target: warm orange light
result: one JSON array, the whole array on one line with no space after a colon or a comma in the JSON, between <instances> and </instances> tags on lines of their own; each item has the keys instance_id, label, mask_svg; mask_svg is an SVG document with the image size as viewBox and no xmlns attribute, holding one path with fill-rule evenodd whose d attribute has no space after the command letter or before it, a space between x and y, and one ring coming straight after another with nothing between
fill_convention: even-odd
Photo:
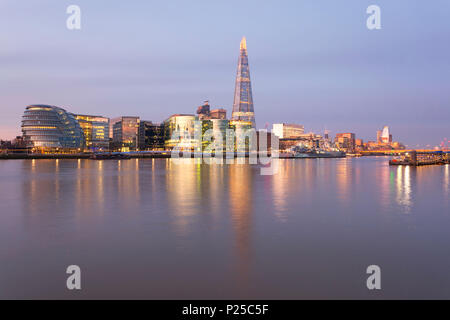
<instances>
[{"instance_id":1,"label":"warm orange light","mask_svg":"<svg viewBox=\"0 0 450 320\"><path fill-rule=\"evenodd\" d=\"M240 43L240 47L241 51L242 49L246 50L247 49L246 46L246 40L245 36L244 36L241 41Z\"/></svg>"}]
</instances>

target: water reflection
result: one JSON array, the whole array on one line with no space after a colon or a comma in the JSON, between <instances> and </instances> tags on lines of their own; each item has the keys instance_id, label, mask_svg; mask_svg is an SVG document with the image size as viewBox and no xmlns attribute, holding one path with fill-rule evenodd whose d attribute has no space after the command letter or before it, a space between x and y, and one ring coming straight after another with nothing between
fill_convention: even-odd
<instances>
[{"instance_id":1,"label":"water reflection","mask_svg":"<svg viewBox=\"0 0 450 320\"><path fill-rule=\"evenodd\" d=\"M101 160L97 162L97 173L96 173L98 178L97 187L97 198L98 212L103 215L104 209L104 201L105 203L104 194L104 177L103 160Z\"/></svg>"},{"instance_id":2,"label":"water reflection","mask_svg":"<svg viewBox=\"0 0 450 320\"><path fill-rule=\"evenodd\" d=\"M228 165L229 187L229 199L231 211L231 215L232 223L235 235L235 247L236 249L238 273L239 281L243 281L241 284L246 287L249 276L251 256L251 230L252 226L251 222L252 218L252 176L253 172L251 166L247 164L240 165Z\"/></svg>"},{"instance_id":3,"label":"water reflection","mask_svg":"<svg viewBox=\"0 0 450 320\"><path fill-rule=\"evenodd\" d=\"M402 208L403 212L409 213L412 205L411 194L411 170L410 166L398 166L396 174L396 201L398 205Z\"/></svg>"},{"instance_id":4,"label":"water reflection","mask_svg":"<svg viewBox=\"0 0 450 320\"><path fill-rule=\"evenodd\" d=\"M55 164L54 168L55 170L54 179L55 189L54 187L55 199L58 205L59 204L60 198L60 186L59 169L59 159L54 160Z\"/></svg>"},{"instance_id":5,"label":"water reflection","mask_svg":"<svg viewBox=\"0 0 450 320\"><path fill-rule=\"evenodd\" d=\"M22 165L25 172L31 172L23 182L24 190L24 204L27 215L35 216L58 213L58 210L49 210L53 207L60 208L60 191L61 177L59 173L59 161L53 160L33 160L29 161L23 161Z\"/></svg>"},{"instance_id":6,"label":"water reflection","mask_svg":"<svg viewBox=\"0 0 450 320\"><path fill-rule=\"evenodd\" d=\"M277 174L269 178L272 180L272 191L273 193L272 198L274 209L274 213L278 220L282 222L287 222L288 210L288 200L289 188L291 187L289 182L293 180L288 178L292 172L292 161L296 160L287 160L285 161L279 161Z\"/></svg>"},{"instance_id":7,"label":"water reflection","mask_svg":"<svg viewBox=\"0 0 450 320\"><path fill-rule=\"evenodd\" d=\"M353 177L352 170L352 163L350 159L339 159L337 165L336 171L337 181L337 188L338 186L337 193L338 198L344 205L349 205L351 200L351 186Z\"/></svg>"},{"instance_id":8,"label":"water reflection","mask_svg":"<svg viewBox=\"0 0 450 320\"><path fill-rule=\"evenodd\" d=\"M196 207L196 201L201 197L200 188L197 186L201 183L199 173L198 163L193 159L178 159L177 163L171 160L166 162L166 187L168 203L171 209L170 211L175 217L174 221L177 233L180 235L187 235L190 231L189 224L192 217L199 212L200 209Z\"/></svg>"},{"instance_id":9,"label":"water reflection","mask_svg":"<svg viewBox=\"0 0 450 320\"><path fill-rule=\"evenodd\" d=\"M83 188L82 183L83 179L82 178L82 160L78 158L77 162L76 177L76 190L75 195L76 209L77 207L76 214L78 216L80 216L82 212L82 207L83 203L82 192Z\"/></svg>"},{"instance_id":10,"label":"water reflection","mask_svg":"<svg viewBox=\"0 0 450 320\"><path fill-rule=\"evenodd\" d=\"M450 186L449 173L450 170L449 169L450 165L448 164L446 164L444 168L444 179L443 184L444 190L444 194L447 198L447 202L449 198L448 197L450 196L449 191Z\"/></svg>"},{"instance_id":11,"label":"water reflection","mask_svg":"<svg viewBox=\"0 0 450 320\"><path fill-rule=\"evenodd\" d=\"M28 210L31 215L35 215L36 206L35 204L37 200L36 195L37 197L37 189L36 168L36 161L37 160L33 159L31 165L31 173L29 183L30 187L30 191L29 193L30 197Z\"/></svg>"},{"instance_id":12,"label":"water reflection","mask_svg":"<svg viewBox=\"0 0 450 320\"><path fill-rule=\"evenodd\" d=\"M0 218L0 237L8 242L8 256L0 254L1 261L9 261L11 267L5 277L17 274L26 259L27 265L40 265L40 270L49 270L79 253L78 260L87 265L107 264L112 260L111 275L127 275L125 281L139 298L158 297L159 292L148 291L156 283L167 289L166 296L176 298L180 283L186 284L186 293L198 297L256 297L263 292L268 296L273 292L284 294L288 298L299 298L298 293L306 282L298 282L298 270L318 270L328 263L338 264L343 269L351 270L356 263L365 263L373 258L373 252L363 253L377 240L377 257L398 256L391 248L402 249L402 260L416 261L419 248L428 254L427 259L443 262L442 270L447 270L450 262L443 260L445 245L448 241L448 219L442 213L448 212L449 186L449 166L431 166L420 168L388 166L385 158L364 159L326 159L280 160L278 174L271 176L261 176L258 166L247 165L205 165L188 158L182 164L175 164L169 159L138 159L115 161L69 160L40 160L1 162L0 168L7 182L2 184ZM60 280L49 273L44 279L56 282L50 289L59 288ZM96 291L107 295L111 287L98 285ZM37 281L33 292L40 292L43 284ZM8 292L14 291L15 280L7 284ZM352 259L341 259L344 251L351 255ZM92 268L92 277L104 277ZM319 289L327 296L329 287L325 286ZM316 288L313 278L307 290ZM195 286L212 280L213 285ZM424 208L434 208L421 216ZM404 246L419 242L420 246ZM414 228L408 228L413 218ZM403 264L397 271L404 272ZM410 214L396 216L398 212ZM52 259L41 259L44 255Z\"/></svg>"},{"instance_id":13,"label":"water reflection","mask_svg":"<svg viewBox=\"0 0 450 320\"><path fill-rule=\"evenodd\" d=\"M29 196L25 202L29 214L48 214L54 210L47 210L50 206L64 212L66 207L74 209L76 215L104 214L107 202L115 202L124 213L140 213L140 204L150 198L151 202L165 201L174 217L173 221L176 229L182 234L188 235L190 218L200 213L217 222L218 214L224 206L229 206L232 220L237 230L246 229L250 220L252 209L252 192L260 187L266 196L265 202L268 207L273 207L273 214L280 222L287 222L289 215L300 211L308 204L313 207L315 197L331 200L328 196L335 197L348 207L354 201L358 186L375 181L378 189L372 191L377 197L383 213L391 207L391 201L401 208L402 212L409 213L413 205L413 180L415 175L425 182L433 168L413 168L406 166L390 167L385 163L380 162L368 170L347 159L328 161L292 160L280 161L278 173L272 176L260 176L258 169L249 165L207 165L198 163L195 159L181 159L182 164L174 164L170 159L158 160L144 160L134 159L130 161L52 160L32 160L23 162L25 168L30 172L28 180L23 182ZM449 196L449 165L444 165L443 169L442 188L444 195ZM109 199L111 191L115 193L114 200ZM301 198L302 205L292 205ZM66 199L68 193L72 194L72 199ZM147 173L148 179L141 178ZM165 192L161 193L163 187Z\"/></svg>"},{"instance_id":14,"label":"water reflection","mask_svg":"<svg viewBox=\"0 0 450 320\"><path fill-rule=\"evenodd\" d=\"M375 178L374 178L377 183L377 188L380 195L379 200L381 209L381 212L386 212L389 208L391 204L391 195L394 194L395 186L395 173L391 169L388 164L383 165L377 165L375 173Z\"/></svg>"},{"instance_id":15,"label":"water reflection","mask_svg":"<svg viewBox=\"0 0 450 320\"><path fill-rule=\"evenodd\" d=\"M108 163L108 165L113 166L117 165L117 195L118 199L117 203L125 214L141 214L141 208L139 207L140 193L140 185L139 162L133 159L131 160L119 160L116 162L110 162L106 161L105 164Z\"/></svg>"},{"instance_id":16,"label":"water reflection","mask_svg":"<svg viewBox=\"0 0 450 320\"><path fill-rule=\"evenodd\" d=\"M226 166L219 164L213 164L215 165L210 165L205 168L208 172L208 175L203 179L206 180L204 184L204 190L205 186L209 193L208 197L203 197L203 199L207 198L210 203L210 212L216 217L220 213L221 209L222 200L223 192L225 170Z\"/></svg>"}]
</instances>

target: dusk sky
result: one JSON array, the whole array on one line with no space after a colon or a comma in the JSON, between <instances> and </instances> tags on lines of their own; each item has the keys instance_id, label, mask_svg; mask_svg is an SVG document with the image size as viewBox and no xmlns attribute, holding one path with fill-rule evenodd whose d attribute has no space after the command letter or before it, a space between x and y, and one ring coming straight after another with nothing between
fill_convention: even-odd
<instances>
[{"instance_id":1,"label":"dusk sky","mask_svg":"<svg viewBox=\"0 0 450 320\"><path fill-rule=\"evenodd\" d=\"M339 132L353 132L365 141L375 139L377 130L389 124L394 139L410 146L438 145L444 138L450 138L450 1L365 0L227 1L126 1L74 0L32 1L0 0L0 138L9 139L20 134L20 120L25 107L31 104L48 104L62 107L71 112L108 116L135 115L158 123L175 113L193 113L204 100L209 100L212 107L223 107L231 117L239 44L242 37L246 35L257 128L282 122L303 124L307 132L312 131L322 134L326 127L332 136ZM381 30L368 30L366 26L366 8L372 4L381 6ZM66 29L67 5L78 4L81 9L81 30Z\"/></svg>"}]
</instances>

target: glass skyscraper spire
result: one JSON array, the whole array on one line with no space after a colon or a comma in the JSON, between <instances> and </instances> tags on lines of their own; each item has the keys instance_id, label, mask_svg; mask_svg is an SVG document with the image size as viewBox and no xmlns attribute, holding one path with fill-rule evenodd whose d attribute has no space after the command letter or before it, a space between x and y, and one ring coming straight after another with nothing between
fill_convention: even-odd
<instances>
[{"instance_id":1,"label":"glass skyscraper spire","mask_svg":"<svg viewBox=\"0 0 450 320\"><path fill-rule=\"evenodd\" d=\"M249 68L246 41L245 37L243 37L240 44L240 53L238 61L238 66L236 78L232 117L232 121L238 122L244 124L248 124L255 128L254 107L253 102Z\"/></svg>"}]
</instances>

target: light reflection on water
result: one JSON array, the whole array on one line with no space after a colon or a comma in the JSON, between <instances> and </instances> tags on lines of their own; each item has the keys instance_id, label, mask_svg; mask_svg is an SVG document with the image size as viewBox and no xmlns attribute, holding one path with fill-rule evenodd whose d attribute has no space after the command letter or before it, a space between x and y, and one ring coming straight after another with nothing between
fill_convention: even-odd
<instances>
[{"instance_id":1,"label":"light reflection on water","mask_svg":"<svg viewBox=\"0 0 450 320\"><path fill-rule=\"evenodd\" d=\"M412 204L411 201L411 177L410 170L411 170L409 166L397 166L397 172L396 185L397 189L396 200L398 204L403 210L403 212L408 213L410 210Z\"/></svg>"},{"instance_id":2,"label":"light reflection on water","mask_svg":"<svg viewBox=\"0 0 450 320\"><path fill-rule=\"evenodd\" d=\"M450 165L448 164L445 165L444 174L444 180L443 184L444 188L444 193L447 197L447 201L449 198L450 194L449 190L450 188L449 169Z\"/></svg>"},{"instance_id":3,"label":"light reflection on water","mask_svg":"<svg viewBox=\"0 0 450 320\"><path fill-rule=\"evenodd\" d=\"M58 160L2 161L0 167L3 179L0 185L0 259L6 262L0 274L0 298L18 297L25 298L71 298L60 286L66 274L59 272L64 266L76 262L90 271L91 289L81 292L85 298L335 298L370 298L365 289L365 266L375 262L388 268L393 285L381 293L387 298L434 297L449 298L450 284L445 275L450 263L445 253L449 240L449 166L411 167L390 167L386 158L362 158L358 159L318 159L280 160L278 175L261 176L258 166L245 164L225 165L204 165L193 159L181 159L181 165L167 159L138 159L114 161ZM416 284L405 291L402 286L410 282L412 276ZM115 279L114 283L109 283L107 277ZM35 268L21 268L25 264ZM417 261L428 261L425 266ZM44 282L47 289L42 293Z\"/></svg>"}]
</instances>

